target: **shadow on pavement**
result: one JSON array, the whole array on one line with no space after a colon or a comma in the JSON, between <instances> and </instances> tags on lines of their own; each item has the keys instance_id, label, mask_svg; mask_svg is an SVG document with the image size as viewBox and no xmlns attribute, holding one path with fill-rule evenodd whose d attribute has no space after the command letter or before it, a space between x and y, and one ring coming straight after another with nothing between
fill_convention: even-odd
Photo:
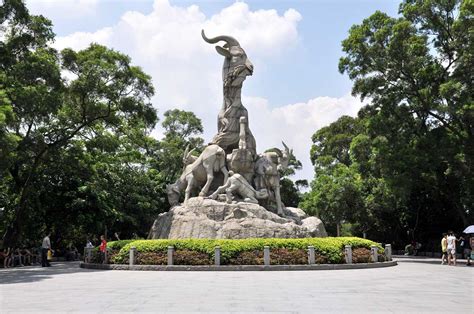
<instances>
[{"instance_id":1,"label":"shadow on pavement","mask_svg":"<svg viewBox=\"0 0 474 314\"><path fill-rule=\"evenodd\" d=\"M397 255L392 257L395 260L399 263L420 263L431 264L435 265L446 266L447 265L441 265L441 258L437 258L418 256L411 256ZM457 259L457 265L455 266L461 266L465 267L467 263L467 260L463 259ZM474 263L472 267L474 268Z\"/></svg>"},{"instance_id":2,"label":"shadow on pavement","mask_svg":"<svg viewBox=\"0 0 474 314\"><path fill-rule=\"evenodd\" d=\"M105 270L100 270L84 269L80 268L80 262L58 262L54 263L51 263L52 267L31 266L10 268L4 269L5 268L0 269L0 285L7 284L28 283L52 278L57 275L78 273L101 272Z\"/></svg>"}]
</instances>

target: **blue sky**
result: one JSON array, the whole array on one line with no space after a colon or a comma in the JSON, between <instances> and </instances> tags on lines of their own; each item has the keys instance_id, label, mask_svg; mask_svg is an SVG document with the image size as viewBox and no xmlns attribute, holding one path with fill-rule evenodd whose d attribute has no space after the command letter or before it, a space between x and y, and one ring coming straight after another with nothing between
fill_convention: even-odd
<instances>
[{"instance_id":1,"label":"blue sky","mask_svg":"<svg viewBox=\"0 0 474 314\"><path fill-rule=\"evenodd\" d=\"M291 57L273 60L267 69L269 73L266 80L255 78L246 86L250 94L258 91L266 96L274 106L303 101L310 98L321 95L333 97L341 97L350 91L352 84L348 78L338 72L338 60L342 56L341 42L347 35L349 28L354 24L359 23L378 9L396 17L400 1L386 0L299 0L294 1L280 0L269 1L262 0L246 1L251 10L270 9L276 9L280 14L290 8L294 8L302 15L302 19L299 23L298 30L301 40L300 45L292 52ZM60 15L54 20L54 29L57 35L64 36L78 31L91 32L104 27L114 25L126 11L138 11L144 13L152 12L153 0L100 0L97 6L97 13L71 20L68 16ZM215 14L237 1L227 0L216 0L200 1L181 0L169 2L181 6L189 6L195 4L208 16ZM40 3L47 0L34 0L33 3ZM284 80L280 79L283 72L286 77Z\"/></svg>"},{"instance_id":2,"label":"blue sky","mask_svg":"<svg viewBox=\"0 0 474 314\"><path fill-rule=\"evenodd\" d=\"M71 47L75 49L83 49L91 42L98 42L128 54L136 64L152 76L158 94L151 100L161 115L166 109L177 108L194 111L203 121L205 131L204 136L207 141L216 133L215 123L221 96L220 68L222 64L222 58L200 38L199 31L204 27L210 37L225 32L238 38L255 66L254 75L244 83L243 100L249 112L250 126L256 138L259 152L273 146L279 146L282 139L295 149L297 156L303 163L304 169L295 178L311 179L314 175L309 159L310 137L317 129L334 121L343 114L355 115L362 104L359 100L350 96L352 82L338 71L338 60L342 56L341 41L347 36L349 28L378 10L397 16L399 1L385 0L354 0L276 1L250 0L237 3L233 1L194 1L188 0L174 1L158 0L154 1L72 0L32 0L27 3L33 13L40 13L53 20L55 33L59 36L56 42L57 48ZM159 138L161 131L159 126L153 134Z\"/></svg>"}]
</instances>

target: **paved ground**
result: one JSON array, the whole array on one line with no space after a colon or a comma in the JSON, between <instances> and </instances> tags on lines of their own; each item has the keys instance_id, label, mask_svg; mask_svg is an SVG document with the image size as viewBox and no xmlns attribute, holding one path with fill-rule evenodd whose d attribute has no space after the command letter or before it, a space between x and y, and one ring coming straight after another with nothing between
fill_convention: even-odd
<instances>
[{"instance_id":1,"label":"paved ground","mask_svg":"<svg viewBox=\"0 0 474 314\"><path fill-rule=\"evenodd\" d=\"M474 313L474 267L459 266L455 267L441 266L436 259L401 259L398 266L386 268L361 270L258 272L155 272L86 270L78 268L78 263L56 263L52 268L31 267L0 269L0 313L34 312L38 313L65 312L80 312L84 313L105 312L277 312L338 313L418 313L422 312L439 313Z\"/></svg>"}]
</instances>

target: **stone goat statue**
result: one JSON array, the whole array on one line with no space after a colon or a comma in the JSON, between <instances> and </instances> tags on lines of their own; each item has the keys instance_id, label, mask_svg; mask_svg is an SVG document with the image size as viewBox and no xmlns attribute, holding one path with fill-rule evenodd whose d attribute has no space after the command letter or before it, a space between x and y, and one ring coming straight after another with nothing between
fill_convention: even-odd
<instances>
[{"instance_id":1,"label":"stone goat statue","mask_svg":"<svg viewBox=\"0 0 474 314\"><path fill-rule=\"evenodd\" d=\"M228 172L225 163L225 151L217 145L208 145L198 158L192 156L191 153L186 150L183 159L185 166L183 172L177 181L173 184L167 185L167 190L168 200L171 206L176 206L179 202L179 197L181 192L185 190L185 202L190 198L192 189L204 185L199 194L199 196L206 196L214 177L214 172L222 172L224 176L224 182L226 182L228 177Z\"/></svg>"},{"instance_id":2,"label":"stone goat statue","mask_svg":"<svg viewBox=\"0 0 474 314\"><path fill-rule=\"evenodd\" d=\"M258 199L264 199L268 197L268 193L266 189L264 189L257 191L252 187L242 175L229 170L229 176L228 180L213 193L208 197L212 199L216 199L220 193L225 192L226 194L226 199L227 203L232 203L233 197L234 194L240 196L244 202L249 202L253 203L258 204Z\"/></svg>"},{"instance_id":3,"label":"stone goat statue","mask_svg":"<svg viewBox=\"0 0 474 314\"><path fill-rule=\"evenodd\" d=\"M240 136L241 119L243 117L246 122L245 128L245 139L242 140L246 143L246 148L250 150L255 157L256 153L256 143L248 125L248 113L241 100L241 92L243 83L247 76L252 75L254 67L252 63L248 58L246 53L237 40L233 37L224 35L208 38L202 29L202 37L207 43L214 44L221 42L226 43L222 46L216 46L215 48L219 54L225 57L222 70L223 88L223 104L218 116L218 134L213 138L212 143L218 145L224 149L228 155L232 153L233 149L239 148Z\"/></svg>"},{"instance_id":4,"label":"stone goat statue","mask_svg":"<svg viewBox=\"0 0 474 314\"><path fill-rule=\"evenodd\" d=\"M255 170L256 176L254 181L257 190L266 189L269 191L273 192L274 200L277 206L277 212L279 215L283 215L283 207L280 194L280 178L279 171L284 171L288 166L289 160L292 154L292 152L284 142L282 142L285 149L283 152L277 149L259 155L255 165Z\"/></svg>"}]
</instances>

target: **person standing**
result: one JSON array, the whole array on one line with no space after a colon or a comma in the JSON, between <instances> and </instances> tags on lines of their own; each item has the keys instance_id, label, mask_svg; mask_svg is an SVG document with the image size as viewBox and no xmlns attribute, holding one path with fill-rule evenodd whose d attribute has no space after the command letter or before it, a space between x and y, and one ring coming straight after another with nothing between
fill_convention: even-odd
<instances>
[{"instance_id":1,"label":"person standing","mask_svg":"<svg viewBox=\"0 0 474 314\"><path fill-rule=\"evenodd\" d=\"M46 237L43 239L41 251L41 255L42 267L50 267L51 265L48 260L47 257L48 251L51 250L50 233L48 233Z\"/></svg>"},{"instance_id":2,"label":"person standing","mask_svg":"<svg viewBox=\"0 0 474 314\"><path fill-rule=\"evenodd\" d=\"M101 235L100 240L101 238L101 243L99 248L101 257L101 261L103 265L104 264L106 263L106 259L107 243L104 235Z\"/></svg>"},{"instance_id":3,"label":"person standing","mask_svg":"<svg viewBox=\"0 0 474 314\"><path fill-rule=\"evenodd\" d=\"M447 233L443 233L443 236L441 241L442 257L442 265L447 264L448 260L447 259Z\"/></svg>"},{"instance_id":4,"label":"person standing","mask_svg":"<svg viewBox=\"0 0 474 314\"><path fill-rule=\"evenodd\" d=\"M456 266L456 240L457 240L453 232L454 231L448 231L447 244L448 261L448 265L451 265Z\"/></svg>"},{"instance_id":5,"label":"person standing","mask_svg":"<svg viewBox=\"0 0 474 314\"><path fill-rule=\"evenodd\" d=\"M463 250L463 254L466 259L467 259L467 263L466 266L471 266L471 242L472 236L471 238L469 234L464 234L463 236L461 248Z\"/></svg>"},{"instance_id":6,"label":"person standing","mask_svg":"<svg viewBox=\"0 0 474 314\"><path fill-rule=\"evenodd\" d=\"M471 255L474 250L474 235L473 237L471 233L469 236L469 242L471 250L471 254L469 256L469 260L471 259ZM470 267L470 262L469 265Z\"/></svg>"},{"instance_id":7,"label":"person standing","mask_svg":"<svg viewBox=\"0 0 474 314\"><path fill-rule=\"evenodd\" d=\"M6 250L5 248L3 253L4 259L4 268L7 268L11 266L11 261L12 251L10 247L9 246Z\"/></svg>"}]
</instances>

